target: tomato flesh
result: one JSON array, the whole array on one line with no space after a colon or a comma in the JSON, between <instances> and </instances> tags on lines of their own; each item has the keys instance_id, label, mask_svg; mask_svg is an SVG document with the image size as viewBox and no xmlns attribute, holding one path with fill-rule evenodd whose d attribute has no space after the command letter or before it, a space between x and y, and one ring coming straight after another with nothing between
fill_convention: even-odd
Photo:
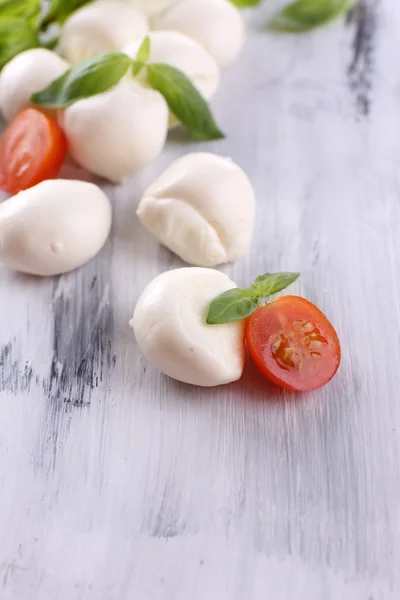
<instances>
[{"instance_id":1,"label":"tomato flesh","mask_svg":"<svg viewBox=\"0 0 400 600\"><path fill-rule=\"evenodd\" d=\"M17 115L10 123L4 132L0 142L0 188L8 192L15 193L29 188L45 180L54 178L61 168L66 154L67 146L65 135L54 119L33 108L28 108Z\"/></svg>"},{"instance_id":2,"label":"tomato flesh","mask_svg":"<svg viewBox=\"0 0 400 600\"><path fill-rule=\"evenodd\" d=\"M341 357L340 343L335 330L323 313L314 305L304 298L287 295L265 304L258 308L249 319L246 328L246 340L251 357L260 371L269 379L280 387L298 391L305 391L320 388L331 380L339 368Z\"/></svg>"}]
</instances>

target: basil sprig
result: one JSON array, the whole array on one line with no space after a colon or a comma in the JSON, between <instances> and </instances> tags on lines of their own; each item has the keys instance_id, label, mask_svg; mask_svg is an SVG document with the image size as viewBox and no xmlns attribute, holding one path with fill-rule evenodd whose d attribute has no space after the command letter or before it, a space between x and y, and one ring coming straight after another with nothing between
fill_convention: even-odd
<instances>
[{"instance_id":1,"label":"basil sprig","mask_svg":"<svg viewBox=\"0 0 400 600\"><path fill-rule=\"evenodd\" d=\"M234 288L223 293L218 296L211 302L206 319L206 323L210 325L223 324L244 319L252 314L260 305L262 300L279 292L286 288L300 277L299 273L284 273L266 273L257 277L250 288Z\"/></svg>"},{"instance_id":2,"label":"basil sprig","mask_svg":"<svg viewBox=\"0 0 400 600\"><path fill-rule=\"evenodd\" d=\"M30 23L31 25L36 26L38 22L41 11L41 0L0 0L0 19L7 18L19 18Z\"/></svg>"},{"instance_id":3,"label":"basil sprig","mask_svg":"<svg viewBox=\"0 0 400 600\"><path fill-rule=\"evenodd\" d=\"M349 10L354 6L355 0L296 0L273 17L272 21L268 24L270 29L278 32L297 33L304 32L324 25Z\"/></svg>"},{"instance_id":4,"label":"basil sprig","mask_svg":"<svg viewBox=\"0 0 400 600\"><path fill-rule=\"evenodd\" d=\"M28 20L11 17L0 17L0 69L11 59L18 54L28 49L36 47L40 45L35 29L31 25Z\"/></svg>"},{"instance_id":5,"label":"basil sprig","mask_svg":"<svg viewBox=\"0 0 400 600\"><path fill-rule=\"evenodd\" d=\"M203 140L216 140L224 137L216 124L207 102L185 74L169 65L147 62L150 54L150 39L146 36L134 60L122 53L114 52L90 58L78 63L44 89L32 95L31 103L48 108L64 108L78 101L104 92L117 85L131 67L133 75L138 75L142 68L146 70L148 84L163 95L169 107L174 114L196 139Z\"/></svg>"}]
</instances>

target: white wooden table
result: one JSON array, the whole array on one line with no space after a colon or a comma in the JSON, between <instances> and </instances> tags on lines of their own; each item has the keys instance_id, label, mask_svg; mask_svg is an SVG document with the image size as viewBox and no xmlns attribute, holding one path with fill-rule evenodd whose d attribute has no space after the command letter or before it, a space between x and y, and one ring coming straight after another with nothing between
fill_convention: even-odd
<instances>
[{"instance_id":1,"label":"white wooden table","mask_svg":"<svg viewBox=\"0 0 400 600\"><path fill-rule=\"evenodd\" d=\"M213 107L228 139L214 144L194 144L184 133L174 132L161 159L123 188L105 187L113 201L115 217L112 238L96 261L61 279L38 279L0 270L0 600L388 600L400 598L400 7L398 0L371 1L351 18L306 36L290 37L266 34L260 27L271 5L249 16L250 37L240 62L227 72ZM135 207L144 188L176 157L199 148L231 155L248 173L254 183L258 201L257 229L250 256L225 270L241 285L263 271L300 270L303 277L291 290L318 304L337 327L343 347L343 364L334 382L318 392L297 396L274 389L250 365L241 383L207 391L175 383L156 372L141 356L128 324L137 298L152 276L182 264L146 234L135 217Z\"/></svg>"}]
</instances>

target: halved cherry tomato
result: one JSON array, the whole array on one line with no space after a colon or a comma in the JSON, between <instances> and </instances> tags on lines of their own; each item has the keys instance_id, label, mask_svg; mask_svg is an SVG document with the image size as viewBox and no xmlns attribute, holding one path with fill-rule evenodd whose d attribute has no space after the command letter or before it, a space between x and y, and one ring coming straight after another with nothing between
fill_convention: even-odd
<instances>
[{"instance_id":1,"label":"halved cherry tomato","mask_svg":"<svg viewBox=\"0 0 400 600\"><path fill-rule=\"evenodd\" d=\"M340 343L335 330L323 313L312 303L301 297L286 295L259 307L248 320L246 331L246 340L250 354L257 367L266 377L279 386L290 390L303 391L317 389L329 382L339 368L341 357Z\"/></svg>"},{"instance_id":2,"label":"halved cherry tomato","mask_svg":"<svg viewBox=\"0 0 400 600\"><path fill-rule=\"evenodd\" d=\"M12 193L27 189L39 183L44 180L54 178L58 173L63 163L67 148L66 138L62 130L52 118L33 108L27 108L16 116L6 128L0 141L0 188Z\"/></svg>"}]
</instances>

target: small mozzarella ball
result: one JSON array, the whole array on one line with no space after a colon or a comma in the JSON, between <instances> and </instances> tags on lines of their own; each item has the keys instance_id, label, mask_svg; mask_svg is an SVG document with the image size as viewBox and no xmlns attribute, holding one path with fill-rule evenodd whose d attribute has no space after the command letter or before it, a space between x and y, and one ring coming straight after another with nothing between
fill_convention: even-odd
<instances>
[{"instance_id":1,"label":"small mozzarella ball","mask_svg":"<svg viewBox=\"0 0 400 600\"><path fill-rule=\"evenodd\" d=\"M84 6L73 14L66 22L61 30L59 46L59 52L72 64L89 57L112 51L117 51L146 34L148 30L148 24L146 16L135 8L129 1L117 0L101 0Z\"/></svg>"},{"instance_id":2,"label":"small mozzarella ball","mask_svg":"<svg viewBox=\"0 0 400 600\"><path fill-rule=\"evenodd\" d=\"M255 212L255 200L253 188L246 174L230 159L208 153L191 153L177 160L146 190L138 206L137 214L144 227L164 245L189 264L208 267L236 260L246 253L250 245L254 228Z\"/></svg>"},{"instance_id":3,"label":"small mozzarella ball","mask_svg":"<svg viewBox=\"0 0 400 600\"><path fill-rule=\"evenodd\" d=\"M41 48L35 48L23 52L19 54L6 64L0 75L0 112L6 121L10 121L20 112L29 106L31 95L45 88L53 81L65 73L69 67L68 63L55 53L49 50Z\"/></svg>"},{"instance_id":4,"label":"small mozzarella ball","mask_svg":"<svg viewBox=\"0 0 400 600\"><path fill-rule=\"evenodd\" d=\"M149 17L153 16L161 12L179 0L130 0L131 4Z\"/></svg>"},{"instance_id":5,"label":"small mozzarella ball","mask_svg":"<svg viewBox=\"0 0 400 600\"><path fill-rule=\"evenodd\" d=\"M48 180L20 193L0 204L0 260L8 266L19 271L31 274L44 276L61 274L79 267L93 258L101 249L109 234L112 218L111 205L107 197L99 187L88 182L68 180Z\"/></svg>"},{"instance_id":6,"label":"small mozzarella ball","mask_svg":"<svg viewBox=\"0 0 400 600\"><path fill-rule=\"evenodd\" d=\"M172 378L190 384L207 387L225 384L238 380L243 372L245 360L244 335L244 322L237 322L221 325L207 325L205 321L209 305L216 296L237 286L226 275L216 270L191 267L173 270L160 274L146 287L137 304L130 325L134 330L137 341L144 355L162 372Z\"/></svg>"},{"instance_id":7,"label":"small mozzarella ball","mask_svg":"<svg viewBox=\"0 0 400 600\"><path fill-rule=\"evenodd\" d=\"M135 172L153 161L163 149L168 129L168 107L162 95L155 91L143 88L135 80L125 79L108 92L78 101L60 113L59 121L66 134L69 150L72 156L81 166L95 174L120 184Z\"/></svg>"},{"instance_id":8,"label":"small mozzarella ball","mask_svg":"<svg viewBox=\"0 0 400 600\"><path fill-rule=\"evenodd\" d=\"M151 45L149 63L164 63L170 65L183 72L192 82L207 100L211 98L218 88L220 77L218 66L213 58L199 43L180 33L169 31L158 31L149 33ZM143 40L140 40L124 49L131 58L135 58Z\"/></svg>"},{"instance_id":9,"label":"small mozzarella ball","mask_svg":"<svg viewBox=\"0 0 400 600\"><path fill-rule=\"evenodd\" d=\"M232 63L241 52L244 41L244 23L238 10L227 0L186 0L180 2L154 18L153 25L154 30L169 30L181 32L195 40L207 49L222 69Z\"/></svg>"}]
</instances>

